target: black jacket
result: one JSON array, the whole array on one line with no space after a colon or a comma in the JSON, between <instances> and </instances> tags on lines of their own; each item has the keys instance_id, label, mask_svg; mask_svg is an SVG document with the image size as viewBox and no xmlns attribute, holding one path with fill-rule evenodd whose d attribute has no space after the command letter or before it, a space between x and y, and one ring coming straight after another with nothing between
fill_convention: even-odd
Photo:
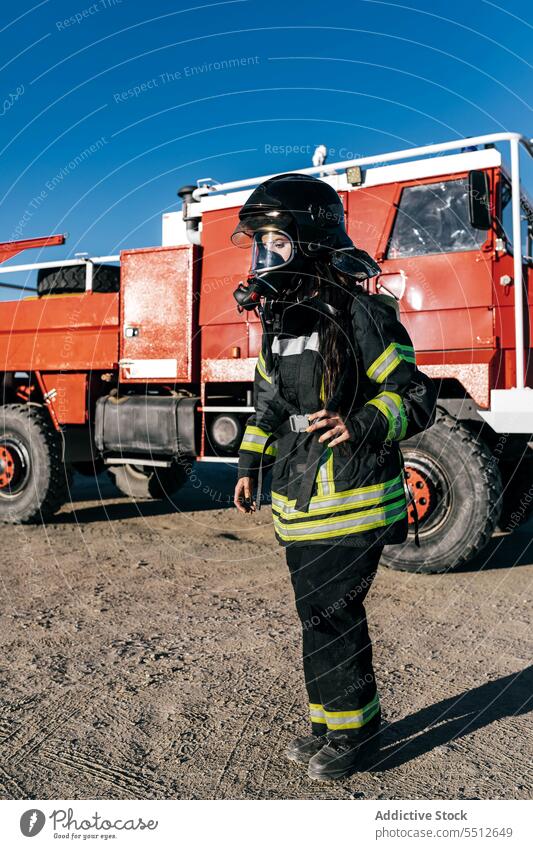
<instances>
[{"instance_id":1,"label":"black jacket","mask_svg":"<svg viewBox=\"0 0 533 849\"><path fill-rule=\"evenodd\" d=\"M269 369L265 337L256 368L254 386L254 414L249 418L239 453L239 476L257 477L261 458L275 458L272 479L272 508L276 536L281 545L318 543L365 546L377 541L387 544L404 541L407 534L407 511L402 462L398 443L406 434L407 418L403 398L416 371L414 350L408 333L389 304L356 286L349 300L350 320L348 371L342 383L340 411L351 433L351 440L329 449L324 445L307 512L295 507L305 471L313 434L291 432L286 425L288 412L313 413L324 406L322 360L319 350L318 314L312 303L289 305L283 313L278 333L272 339L273 361ZM280 427L283 433L274 439Z\"/></svg>"}]
</instances>

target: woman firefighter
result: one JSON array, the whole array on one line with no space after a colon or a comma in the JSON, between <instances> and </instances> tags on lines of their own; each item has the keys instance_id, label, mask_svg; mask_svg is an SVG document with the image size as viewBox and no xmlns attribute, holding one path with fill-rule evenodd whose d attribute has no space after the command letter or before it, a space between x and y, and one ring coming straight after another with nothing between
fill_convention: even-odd
<instances>
[{"instance_id":1,"label":"woman firefighter","mask_svg":"<svg viewBox=\"0 0 533 849\"><path fill-rule=\"evenodd\" d=\"M308 694L311 734L292 740L285 753L291 759L308 765L309 777L319 779L339 778L357 769L378 745L381 715L364 604L385 544L404 542L407 535L407 499L399 441L420 429L420 418L432 419L435 399L431 384L416 368L414 347L393 306L380 296L371 295L359 284L381 271L370 255L356 248L345 231L343 204L334 189L323 181L303 174L284 174L261 183L241 209L232 242L251 249L251 266L247 285L240 284L235 296L241 308L258 310L263 326L262 345L256 368L254 386L254 414L249 418L240 448L235 504L240 512L253 512L261 503L261 486L264 464L272 464L272 510L276 539L284 546L303 634L303 670ZM415 403L419 421L410 423Z\"/></svg>"}]
</instances>

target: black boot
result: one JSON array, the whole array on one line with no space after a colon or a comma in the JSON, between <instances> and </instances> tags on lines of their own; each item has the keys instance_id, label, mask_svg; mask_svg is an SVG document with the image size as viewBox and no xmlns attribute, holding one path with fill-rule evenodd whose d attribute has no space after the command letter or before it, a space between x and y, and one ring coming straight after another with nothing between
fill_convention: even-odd
<instances>
[{"instance_id":1,"label":"black boot","mask_svg":"<svg viewBox=\"0 0 533 849\"><path fill-rule=\"evenodd\" d=\"M319 735L311 734L311 735L294 738L288 745L285 750L286 757L290 760L305 764L309 763L310 759L318 753L322 747L328 742L326 734Z\"/></svg>"},{"instance_id":2,"label":"black boot","mask_svg":"<svg viewBox=\"0 0 533 849\"><path fill-rule=\"evenodd\" d=\"M325 743L309 762L308 774L311 779L319 780L338 779L349 775L368 764L371 757L379 752L379 737L380 715L367 724L357 737L346 734L335 733L326 735Z\"/></svg>"}]
</instances>

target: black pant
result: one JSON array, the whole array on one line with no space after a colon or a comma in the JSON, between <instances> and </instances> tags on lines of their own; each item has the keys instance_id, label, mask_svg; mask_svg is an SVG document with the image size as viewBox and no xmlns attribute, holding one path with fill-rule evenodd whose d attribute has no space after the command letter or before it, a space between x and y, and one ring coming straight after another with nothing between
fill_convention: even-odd
<instances>
[{"instance_id":1,"label":"black pant","mask_svg":"<svg viewBox=\"0 0 533 849\"><path fill-rule=\"evenodd\" d=\"M365 548L318 545L288 545L285 550L303 633L303 663L313 733L337 732L357 736L368 722L380 712L379 702L372 663L372 646L368 631L364 601L376 573L383 546L378 544Z\"/></svg>"}]
</instances>

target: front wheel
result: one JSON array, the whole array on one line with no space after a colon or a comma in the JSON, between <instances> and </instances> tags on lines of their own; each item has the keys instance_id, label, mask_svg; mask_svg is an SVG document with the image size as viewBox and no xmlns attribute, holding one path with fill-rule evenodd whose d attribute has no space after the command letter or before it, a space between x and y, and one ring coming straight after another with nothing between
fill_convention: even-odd
<instances>
[{"instance_id":1,"label":"front wheel","mask_svg":"<svg viewBox=\"0 0 533 849\"><path fill-rule=\"evenodd\" d=\"M435 424L428 430L402 444L408 483L416 503L419 520L420 549L415 545L413 515L409 516L409 534L405 543L385 548L381 561L392 569L424 573L436 573L451 570L470 561L489 541L498 523L502 502L502 483L498 466L488 447L467 427L440 410Z\"/></svg>"},{"instance_id":2,"label":"front wheel","mask_svg":"<svg viewBox=\"0 0 533 849\"><path fill-rule=\"evenodd\" d=\"M177 492L186 481L187 477L185 469L177 463L172 463L171 467L153 467L140 464L126 464L109 467L108 473L115 486L124 494L136 500L147 499L162 500L169 498Z\"/></svg>"},{"instance_id":3,"label":"front wheel","mask_svg":"<svg viewBox=\"0 0 533 849\"><path fill-rule=\"evenodd\" d=\"M68 498L70 481L69 469L63 464L61 437L52 425L48 411L36 405L7 405L0 407L0 521L15 523L43 522L52 517Z\"/></svg>"}]
</instances>

